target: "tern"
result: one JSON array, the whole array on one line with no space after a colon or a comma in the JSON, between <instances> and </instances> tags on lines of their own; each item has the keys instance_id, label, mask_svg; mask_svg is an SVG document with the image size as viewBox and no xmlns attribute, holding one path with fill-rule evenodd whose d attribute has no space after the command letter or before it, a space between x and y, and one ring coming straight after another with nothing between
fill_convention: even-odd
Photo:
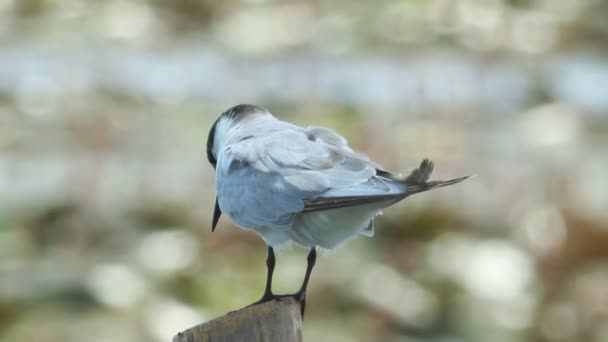
<instances>
[{"instance_id":1,"label":"tern","mask_svg":"<svg viewBox=\"0 0 608 342\"><path fill-rule=\"evenodd\" d=\"M310 249L304 280L298 292L292 295L299 301L303 316L306 302L306 291L317 256L317 248L330 250L359 235L374 236L373 220L383 209L400 201L413 194L458 183L468 178L468 176L442 181L428 181L435 164L424 158L419 167L404 175L390 173L364 155L351 149L345 138L328 128L311 126L305 128L277 119L266 109L251 104L241 104L230 108L221 114L209 131L206 149L208 160L215 170L217 194L212 222L213 232L223 212L240 228L256 232L267 244L267 278L263 296L256 304L281 297L272 292L272 279L276 260L274 250L282 248L292 242Z\"/></svg>"}]
</instances>

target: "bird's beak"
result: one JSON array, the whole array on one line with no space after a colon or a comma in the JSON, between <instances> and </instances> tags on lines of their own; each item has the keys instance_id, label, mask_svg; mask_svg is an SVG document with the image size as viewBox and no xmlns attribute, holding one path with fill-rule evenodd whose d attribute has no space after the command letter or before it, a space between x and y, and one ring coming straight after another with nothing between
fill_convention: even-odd
<instances>
[{"instance_id":1,"label":"bird's beak","mask_svg":"<svg viewBox=\"0 0 608 342\"><path fill-rule=\"evenodd\" d=\"M220 218L222 213L220 208L219 205L217 197L216 197L214 210L212 222L212 231L213 233L215 229Z\"/></svg>"}]
</instances>

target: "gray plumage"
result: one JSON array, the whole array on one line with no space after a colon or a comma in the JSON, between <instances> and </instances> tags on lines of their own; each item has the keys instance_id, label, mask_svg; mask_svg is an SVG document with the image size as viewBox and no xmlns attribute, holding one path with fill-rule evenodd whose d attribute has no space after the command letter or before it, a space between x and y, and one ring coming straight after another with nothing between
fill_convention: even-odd
<instances>
[{"instance_id":1,"label":"gray plumage","mask_svg":"<svg viewBox=\"0 0 608 342\"><path fill-rule=\"evenodd\" d=\"M239 105L228 110L218 119L211 129L207 144L207 156L216 169L217 203L214 226L221 213L226 213L239 227L255 230L270 246L279 247L292 241L304 246L331 249L360 234L373 236L373 219L382 209L395 203L414 193L461 182L468 177L444 181L427 182L434 164L425 159L420 166L406 177L402 178L383 170L365 156L352 150L344 138L328 128L316 127L304 128L278 120L263 108L250 105Z\"/></svg>"}]
</instances>

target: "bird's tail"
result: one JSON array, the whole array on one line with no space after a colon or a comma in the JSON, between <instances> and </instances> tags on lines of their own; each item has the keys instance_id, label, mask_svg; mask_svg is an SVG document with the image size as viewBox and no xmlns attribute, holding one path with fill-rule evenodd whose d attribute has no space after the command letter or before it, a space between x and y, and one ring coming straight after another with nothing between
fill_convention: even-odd
<instances>
[{"instance_id":1,"label":"bird's tail","mask_svg":"<svg viewBox=\"0 0 608 342\"><path fill-rule=\"evenodd\" d=\"M428 159L424 159L418 168L410 172L401 182L407 186L408 195L411 194L422 192L435 188L447 186L459 183L470 177L468 176L442 181L427 181L433 171L434 163Z\"/></svg>"}]
</instances>

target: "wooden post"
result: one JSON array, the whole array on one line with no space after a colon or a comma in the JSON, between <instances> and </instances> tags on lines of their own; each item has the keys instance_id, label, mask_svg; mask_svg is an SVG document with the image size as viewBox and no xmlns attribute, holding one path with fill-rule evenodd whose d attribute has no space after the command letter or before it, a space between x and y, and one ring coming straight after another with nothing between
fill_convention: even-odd
<instances>
[{"instance_id":1,"label":"wooden post","mask_svg":"<svg viewBox=\"0 0 608 342\"><path fill-rule=\"evenodd\" d=\"M300 304L292 298L286 297L260 304L249 306L196 326L179 333L173 338L173 342L212 342L235 341L260 342L264 341L303 342L302 325L302 320L300 312Z\"/></svg>"}]
</instances>

